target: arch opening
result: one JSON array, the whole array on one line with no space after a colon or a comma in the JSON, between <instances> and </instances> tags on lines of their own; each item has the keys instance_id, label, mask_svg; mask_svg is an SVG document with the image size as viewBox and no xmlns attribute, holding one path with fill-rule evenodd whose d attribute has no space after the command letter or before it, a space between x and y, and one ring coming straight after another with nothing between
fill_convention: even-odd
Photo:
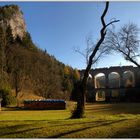
<instances>
[{"instance_id":1,"label":"arch opening","mask_svg":"<svg viewBox=\"0 0 140 140\"><path fill-rule=\"evenodd\" d=\"M99 73L97 74L96 74L94 78L95 88L105 88L105 74L103 73Z\"/></svg>"},{"instance_id":2,"label":"arch opening","mask_svg":"<svg viewBox=\"0 0 140 140\"><path fill-rule=\"evenodd\" d=\"M109 75L109 87L112 88L119 88L120 86L120 77L119 73L115 72L111 72Z\"/></svg>"},{"instance_id":3,"label":"arch opening","mask_svg":"<svg viewBox=\"0 0 140 140\"><path fill-rule=\"evenodd\" d=\"M135 86L135 82L134 73L131 71L125 71L123 74L123 84L125 88L134 87Z\"/></svg>"},{"instance_id":4,"label":"arch opening","mask_svg":"<svg viewBox=\"0 0 140 140\"><path fill-rule=\"evenodd\" d=\"M102 90L97 90L96 93L96 97L95 95L96 101L105 101L105 91L101 88L105 88L106 85L105 80L105 74L103 73L99 73L95 75L94 79L95 89L100 89Z\"/></svg>"},{"instance_id":5,"label":"arch opening","mask_svg":"<svg viewBox=\"0 0 140 140\"><path fill-rule=\"evenodd\" d=\"M109 87L112 88L114 88L110 90L111 96L113 98L118 98L119 97L119 93L120 83L121 82L120 79L120 74L116 72L111 72L109 75Z\"/></svg>"}]
</instances>

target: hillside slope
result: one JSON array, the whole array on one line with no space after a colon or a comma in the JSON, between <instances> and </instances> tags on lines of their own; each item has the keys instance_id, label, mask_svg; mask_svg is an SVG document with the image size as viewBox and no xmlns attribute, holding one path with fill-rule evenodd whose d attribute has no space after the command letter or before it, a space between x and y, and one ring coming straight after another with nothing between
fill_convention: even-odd
<instances>
[{"instance_id":1,"label":"hillside slope","mask_svg":"<svg viewBox=\"0 0 140 140\"><path fill-rule=\"evenodd\" d=\"M55 59L55 57L48 54L46 50L45 51L40 49L34 44L30 35L26 29L26 24L23 18L23 13L17 5L7 5L9 6L0 7L0 12L2 13L0 16L0 62L1 60L0 67L0 89L8 89L10 93L11 90L15 92L15 95L17 98L22 91L31 91L35 94L44 98L58 98L69 99L74 83L78 80L77 75L77 71L72 69L71 67L67 66ZM26 93L30 95L30 92Z\"/></svg>"}]
</instances>

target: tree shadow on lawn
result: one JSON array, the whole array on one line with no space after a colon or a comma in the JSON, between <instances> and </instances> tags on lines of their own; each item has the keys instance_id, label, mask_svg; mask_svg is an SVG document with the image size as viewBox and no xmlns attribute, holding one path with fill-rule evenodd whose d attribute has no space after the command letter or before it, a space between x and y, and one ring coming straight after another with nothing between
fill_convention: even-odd
<instances>
[{"instance_id":1,"label":"tree shadow on lawn","mask_svg":"<svg viewBox=\"0 0 140 140\"><path fill-rule=\"evenodd\" d=\"M94 128L104 126L111 125L112 124L121 122L126 120L128 119L121 119L123 120L113 121L107 122L103 121L91 122L85 123L87 122L81 123L71 124L74 125L79 125L77 124L82 125L80 124L89 125L91 126L84 126L84 128L80 128L75 130L67 131L69 132L64 132L54 135L47 137L48 138L59 138L64 136L70 134L82 131L92 128ZM70 126L72 125L70 124L69 124ZM101 124L96 124L99 123Z\"/></svg>"},{"instance_id":2,"label":"tree shadow on lawn","mask_svg":"<svg viewBox=\"0 0 140 140\"><path fill-rule=\"evenodd\" d=\"M140 124L138 124L134 127L133 125L133 127L125 128L125 129L115 133L115 134L110 137L113 138L140 138Z\"/></svg>"},{"instance_id":3,"label":"tree shadow on lawn","mask_svg":"<svg viewBox=\"0 0 140 140\"><path fill-rule=\"evenodd\" d=\"M28 124L23 124L25 125L18 125L6 127L7 128L6 131L3 131L3 128L0 128L0 131L0 137L5 136L7 136L8 139L8 135L13 135L27 132L35 130L45 128L43 127L37 127L28 129L28 126L31 124L26 125ZM27 128L24 130L17 130L19 129L23 128L21 129ZM12 132L6 132L8 130L12 130ZM4 133L1 133L1 132L5 132ZM13 131L14 129L14 133Z\"/></svg>"},{"instance_id":4,"label":"tree shadow on lawn","mask_svg":"<svg viewBox=\"0 0 140 140\"><path fill-rule=\"evenodd\" d=\"M86 112L88 113L92 113L92 112L96 113L100 113L113 114L140 114L140 103L116 103L112 104L105 104L100 106L100 103L98 106L97 104L95 105L93 104L92 106L91 104L86 106Z\"/></svg>"},{"instance_id":5,"label":"tree shadow on lawn","mask_svg":"<svg viewBox=\"0 0 140 140\"><path fill-rule=\"evenodd\" d=\"M41 122L46 121L48 120L1 120L0 123L7 122L12 122L10 123L15 122L30 122L32 125L32 122L36 123L37 121Z\"/></svg>"},{"instance_id":6,"label":"tree shadow on lawn","mask_svg":"<svg viewBox=\"0 0 140 140\"><path fill-rule=\"evenodd\" d=\"M78 132L92 128L94 128L102 126L110 125L112 124L121 122L127 120L125 119L121 119L123 120L113 121L107 121L109 122L101 121L86 122L82 122L70 124L57 125L53 125L54 128L55 126L57 131L57 126L60 126L59 130L60 129L64 126L64 127L69 125L73 127L73 129L75 125L80 125L83 127L78 129L74 130L71 130L67 132L62 132L58 134L55 134L51 136L47 136L43 135L44 136L39 136L41 139L41 137L48 138L56 138L63 137L63 136L77 132ZM33 125L31 124L18 124L20 125L9 126L2 128L4 127L0 127L0 137L4 137L2 136L9 138L7 137L11 137L11 135L16 135L17 133L20 137L19 138L27 137L27 134L23 135L23 133L29 132L35 130L46 129L44 128L48 129L44 126L45 127L36 127L36 126L35 124L34 128L30 128L28 127L33 127ZM22 136L19 135L22 134ZM23 120L22 123L24 122ZM18 130L21 129L23 130ZM52 130L53 132L53 129ZM32 136L32 133L31 134Z\"/></svg>"},{"instance_id":7,"label":"tree shadow on lawn","mask_svg":"<svg viewBox=\"0 0 140 140\"><path fill-rule=\"evenodd\" d=\"M4 129L8 130L6 129L11 130L15 130L19 129L23 127L27 127L31 125L32 124L21 124L17 125L7 126L1 127L0 125L0 135L1 133Z\"/></svg>"}]
</instances>

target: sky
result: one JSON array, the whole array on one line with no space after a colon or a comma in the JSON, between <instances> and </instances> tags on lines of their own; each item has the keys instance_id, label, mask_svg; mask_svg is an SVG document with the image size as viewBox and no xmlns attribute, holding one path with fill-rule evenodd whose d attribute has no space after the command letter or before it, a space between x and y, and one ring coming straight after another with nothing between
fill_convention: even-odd
<instances>
[{"instance_id":1,"label":"sky","mask_svg":"<svg viewBox=\"0 0 140 140\"><path fill-rule=\"evenodd\" d=\"M82 69L86 67L85 59L81 54L74 52L75 48L80 48L80 50L84 50L86 47L86 37L91 33L93 37L93 42L96 43L99 37L99 33L101 25L100 18L105 6L105 2L94 2L96 1L90 2L52 2L48 1L44 2L8 2L4 1L0 2L0 6L12 4L17 4L21 9L23 13L27 28L27 30L31 35L33 41L37 46L43 50L47 50L48 53L54 56L58 60L64 63L64 64L72 66L73 68ZM136 23L140 28L140 2L110 2L108 12L105 19L107 23L113 18L121 20L120 22L115 24L115 28L117 29L123 25L131 22ZM102 58L97 64L92 67L95 68L99 68L115 66L132 65L134 64L125 61L121 55L114 53L109 55Z\"/></svg>"}]
</instances>

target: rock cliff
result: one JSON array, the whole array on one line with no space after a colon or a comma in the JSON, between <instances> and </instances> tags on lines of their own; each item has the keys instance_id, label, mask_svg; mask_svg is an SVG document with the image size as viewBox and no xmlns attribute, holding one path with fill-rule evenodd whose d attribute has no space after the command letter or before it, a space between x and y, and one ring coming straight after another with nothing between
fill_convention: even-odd
<instances>
[{"instance_id":1,"label":"rock cliff","mask_svg":"<svg viewBox=\"0 0 140 140\"><path fill-rule=\"evenodd\" d=\"M23 16L22 12L18 6L16 5L10 5L6 6L0 7L0 26L4 27L2 28L7 28L9 26L11 27L13 38L17 38L15 37L19 36L21 40L24 36L26 32L26 26Z\"/></svg>"}]
</instances>

